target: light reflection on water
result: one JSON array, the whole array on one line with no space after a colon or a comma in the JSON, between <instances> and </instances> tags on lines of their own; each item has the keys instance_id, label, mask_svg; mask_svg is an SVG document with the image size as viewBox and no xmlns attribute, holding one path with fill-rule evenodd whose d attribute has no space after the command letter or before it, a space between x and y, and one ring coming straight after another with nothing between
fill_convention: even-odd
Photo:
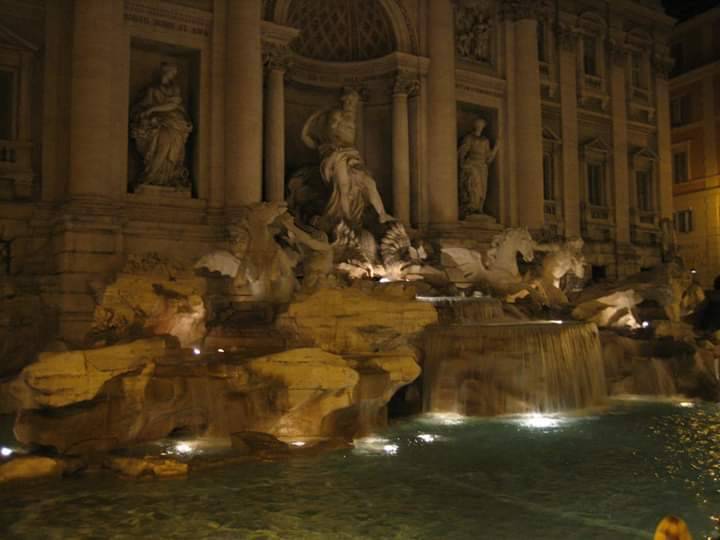
<instances>
[{"instance_id":1,"label":"light reflection on water","mask_svg":"<svg viewBox=\"0 0 720 540\"><path fill-rule=\"evenodd\" d=\"M530 415L488 419L467 418L457 415L431 415L401 424L383 434L358 440L355 449L286 461L239 464L197 472L184 480L156 481L125 481L110 475L94 475L0 492L0 538L100 538L107 539L166 538L198 540L234 538L371 539L491 538L502 539L650 539L660 517L673 512L687 520L696 539L712 533L712 517L720 508L720 407L699 404L691 408L669 403L619 405L605 413L586 416Z\"/></svg>"}]
</instances>

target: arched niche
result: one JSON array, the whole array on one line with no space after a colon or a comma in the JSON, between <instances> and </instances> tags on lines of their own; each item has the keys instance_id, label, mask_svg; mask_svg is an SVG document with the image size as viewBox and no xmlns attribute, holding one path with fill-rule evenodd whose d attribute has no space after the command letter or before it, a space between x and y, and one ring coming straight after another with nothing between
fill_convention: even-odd
<instances>
[{"instance_id":1,"label":"arched niche","mask_svg":"<svg viewBox=\"0 0 720 540\"><path fill-rule=\"evenodd\" d=\"M362 3L355 0L277 0L266 4L265 17L274 24L299 31L299 36L288 44L293 62L285 78L285 179L300 167L318 161L317 151L305 148L300 139L302 127L309 116L317 110L338 105L343 88L352 88L360 93L362 100L358 119L357 146L374 177L386 207L392 208L393 147L392 142L393 95L398 79L413 86L427 70L428 60L417 56L417 39L408 15L397 0L368 0ZM416 121L417 101L413 94L408 101L410 126ZM412 155L417 144L416 135L411 135L410 146ZM342 21L337 28L332 27L334 21Z\"/></svg>"}]
</instances>

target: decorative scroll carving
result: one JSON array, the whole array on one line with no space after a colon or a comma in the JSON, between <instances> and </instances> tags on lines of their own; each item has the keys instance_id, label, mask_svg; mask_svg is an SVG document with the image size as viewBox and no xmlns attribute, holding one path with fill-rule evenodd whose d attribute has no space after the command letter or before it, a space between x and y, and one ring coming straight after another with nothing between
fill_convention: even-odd
<instances>
[{"instance_id":1,"label":"decorative scroll carving","mask_svg":"<svg viewBox=\"0 0 720 540\"><path fill-rule=\"evenodd\" d=\"M459 57L473 61L490 63L492 59L491 39L493 28L493 20L491 8L488 2L466 5L458 5L455 10L456 26L456 52Z\"/></svg>"}]
</instances>

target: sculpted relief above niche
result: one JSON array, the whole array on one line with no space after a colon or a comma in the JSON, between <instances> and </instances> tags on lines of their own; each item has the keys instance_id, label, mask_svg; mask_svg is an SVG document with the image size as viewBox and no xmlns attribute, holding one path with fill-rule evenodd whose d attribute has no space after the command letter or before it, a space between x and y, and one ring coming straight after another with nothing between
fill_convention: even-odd
<instances>
[{"instance_id":1,"label":"sculpted relief above niche","mask_svg":"<svg viewBox=\"0 0 720 540\"><path fill-rule=\"evenodd\" d=\"M489 0L477 0L475 1L459 2L455 10L456 24L456 54L462 59L492 65L494 56L493 37L495 31L494 4Z\"/></svg>"}]
</instances>

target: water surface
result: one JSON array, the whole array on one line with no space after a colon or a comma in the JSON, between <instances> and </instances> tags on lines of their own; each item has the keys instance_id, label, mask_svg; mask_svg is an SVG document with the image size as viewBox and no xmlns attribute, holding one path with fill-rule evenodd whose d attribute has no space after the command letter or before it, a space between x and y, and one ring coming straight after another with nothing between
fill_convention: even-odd
<instances>
[{"instance_id":1,"label":"water surface","mask_svg":"<svg viewBox=\"0 0 720 540\"><path fill-rule=\"evenodd\" d=\"M420 418L399 424L381 436L360 441L355 449L289 461L241 464L195 472L186 479L133 481L97 473L43 484L6 486L0 496L0 538L9 539L301 539L560 539L650 539L660 517L672 512L687 519L695 538L705 538L714 531L711 516L720 513L720 407L713 405L683 407L676 404L622 404L602 414L579 417L520 417L484 420L445 416Z\"/></svg>"}]
</instances>

